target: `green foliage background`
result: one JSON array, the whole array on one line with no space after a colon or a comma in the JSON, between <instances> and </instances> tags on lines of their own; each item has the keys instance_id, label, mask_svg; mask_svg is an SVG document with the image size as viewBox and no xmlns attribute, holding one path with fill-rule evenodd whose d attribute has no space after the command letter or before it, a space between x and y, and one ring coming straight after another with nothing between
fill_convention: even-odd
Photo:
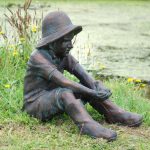
<instances>
[{"instance_id":1,"label":"green foliage background","mask_svg":"<svg viewBox=\"0 0 150 150\"><path fill-rule=\"evenodd\" d=\"M111 88L113 93L112 100L126 110L136 112L142 114L144 118L144 122L142 126L136 129L118 126L116 125L109 125L104 122L104 118L94 110L90 105L85 106L94 119L98 121L105 126L112 129L117 131L118 135L118 140L112 143L106 143L106 140L98 139L94 140L87 136L81 136L77 128L71 120L66 114L56 117L52 120L44 124L33 118L30 118L26 113L21 111L22 106L23 102L23 82L26 68L26 64L28 60L33 47L25 40L24 42L15 43L14 46L9 45L9 41L8 43L7 40L5 45L0 47L0 137L0 149L26 149L24 150L33 149L44 149L61 150L84 149L89 150L110 149L130 149L134 149L141 150L150 149L150 143L149 145L150 135L150 100L145 97L145 89L139 89L139 87L133 83L129 83L124 79L110 79L104 81L107 87ZM77 80L66 71L65 75L72 80ZM13 55L14 49L17 49L17 55ZM9 3L13 1L8 1L4 4ZM5 2L0 2L3 4Z\"/></svg>"}]
</instances>

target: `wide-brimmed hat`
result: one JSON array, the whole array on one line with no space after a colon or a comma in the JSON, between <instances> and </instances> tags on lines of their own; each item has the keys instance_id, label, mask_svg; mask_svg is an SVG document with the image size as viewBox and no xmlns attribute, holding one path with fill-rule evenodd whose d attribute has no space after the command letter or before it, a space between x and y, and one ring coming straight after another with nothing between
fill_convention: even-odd
<instances>
[{"instance_id":1,"label":"wide-brimmed hat","mask_svg":"<svg viewBox=\"0 0 150 150\"><path fill-rule=\"evenodd\" d=\"M42 47L48 44L49 43L53 42L69 33L73 31L75 35L82 31L82 26L73 25L70 19L67 15L67 14L61 11L54 11L56 12L51 12L46 16L42 22L42 37L39 41L37 45L37 49L38 48Z\"/></svg>"}]
</instances>

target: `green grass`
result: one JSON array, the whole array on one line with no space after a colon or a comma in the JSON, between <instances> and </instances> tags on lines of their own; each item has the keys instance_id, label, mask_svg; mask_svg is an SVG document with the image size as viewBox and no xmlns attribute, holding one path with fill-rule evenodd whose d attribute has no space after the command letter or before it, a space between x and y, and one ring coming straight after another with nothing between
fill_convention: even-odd
<instances>
[{"instance_id":1,"label":"green grass","mask_svg":"<svg viewBox=\"0 0 150 150\"><path fill-rule=\"evenodd\" d=\"M6 51L4 46L0 51L0 56L1 61L0 70L0 131L1 138L0 139L0 149L31 149L66 149L64 150L73 149L85 149L89 150L96 149L112 149L150 149L149 139L150 140L149 134L150 132L150 101L142 96L143 90L137 90L135 85L124 80L115 80L111 79L104 82L108 87L112 89L113 93L112 99L119 105L127 110L139 113L144 116L144 121L143 125L139 128L134 129L115 125L109 125L102 119L103 117L99 114L91 107L88 104L86 107L94 119L98 121L106 127L111 128L118 132L118 137L117 141L108 144L105 140L99 139L91 139L90 137L83 135L84 136L79 135L79 131L72 121L66 114L56 117L52 120L46 123L40 123L37 119L31 118L25 113L22 112L21 109L23 101L23 80L25 72L26 64L27 59L24 58L20 55L16 56L12 56L12 52ZM67 74L65 75L69 78L73 79L75 78ZM5 87L6 84L11 84L10 88Z\"/></svg>"},{"instance_id":2,"label":"green grass","mask_svg":"<svg viewBox=\"0 0 150 150\"><path fill-rule=\"evenodd\" d=\"M138 86L132 83L128 83L125 79L110 79L104 81L107 87L111 89L113 93L112 100L126 110L139 113L143 115L144 121L141 127L137 128L131 128L120 126L114 125L110 125L105 122L102 116L95 111L89 104L86 107L88 111L94 119L101 123L105 127L111 128L116 131L118 135L118 139L114 142L108 143L104 140L100 139L93 139L85 135L80 135L77 128L69 117L65 114L56 117L46 123L42 123L36 119L29 117L26 113L21 111L22 106L23 102L23 80L25 73L27 60L32 48L24 43L22 43L17 45L19 52L17 56L13 56L13 52L12 48L8 48L7 44L0 48L0 149L17 150L41 149L62 150L104 150L113 150L111 149L120 150L146 150L150 149L150 100L145 97L145 89L138 89ZM74 77L67 73L64 74L71 79L77 81ZM18 0L12 2L23 3L21 1ZM11 2L13 1L10 0L5 2L5 4ZM4 2L4 1L0 1L0 4L4 4Z\"/></svg>"}]
</instances>

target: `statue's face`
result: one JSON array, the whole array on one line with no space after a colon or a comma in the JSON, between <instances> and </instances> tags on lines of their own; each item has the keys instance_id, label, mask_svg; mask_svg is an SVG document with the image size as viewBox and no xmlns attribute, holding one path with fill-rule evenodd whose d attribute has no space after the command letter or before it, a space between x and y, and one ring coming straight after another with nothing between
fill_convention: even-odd
<instances>
[{"instance_id":1,"label":"statue's face","mask_svg":"<svg viewBox=\"0 0 150 150\"><path fill-rule=\"evenodd\" d=\"M72 33L70 33L66 35L65 36L58 40L54 43L54 51L56 55L56 56L60 57L64 57L68 55L70 51L73 47L72 40L74 36L74 34Z\"/></svg>"}]
</instances>

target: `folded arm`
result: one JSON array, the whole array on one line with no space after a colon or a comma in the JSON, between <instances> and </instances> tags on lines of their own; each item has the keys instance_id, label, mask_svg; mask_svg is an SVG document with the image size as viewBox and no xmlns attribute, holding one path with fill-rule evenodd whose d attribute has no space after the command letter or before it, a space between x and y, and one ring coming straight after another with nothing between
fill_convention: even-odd
<instances>
[{"instance_id":1,"label":"folded arm","mask_svg":"<svg viewBox=\"0 0 150 150\"><path fill-rule=\"evenodd\" d=\"M80 80L80 83L87 87L91 89L96 89L95 84L96 81L91 77L93 76L90 76L88 72L78 63L77 63L72 73Z\"/></svg>"},{"instance_id":2,"label":"folded arm","mask_svg":"<svg viewBox=\"0 0 150 150\"><path fill-rule=\"evenodd\" d=\"M105 99L105 94L100 92L98 92L94 90L84 86L84 85L78 83L68 79L65 77L64 76L62 73L57 70L56 69L53 73L53 75L52 75L50 80L53 82L54 82L60 86L66 88L71 89L74 93L78 93L84 95L91 96L89 97L94 97L96 99Z\"/></svg>"}]
</instances>

